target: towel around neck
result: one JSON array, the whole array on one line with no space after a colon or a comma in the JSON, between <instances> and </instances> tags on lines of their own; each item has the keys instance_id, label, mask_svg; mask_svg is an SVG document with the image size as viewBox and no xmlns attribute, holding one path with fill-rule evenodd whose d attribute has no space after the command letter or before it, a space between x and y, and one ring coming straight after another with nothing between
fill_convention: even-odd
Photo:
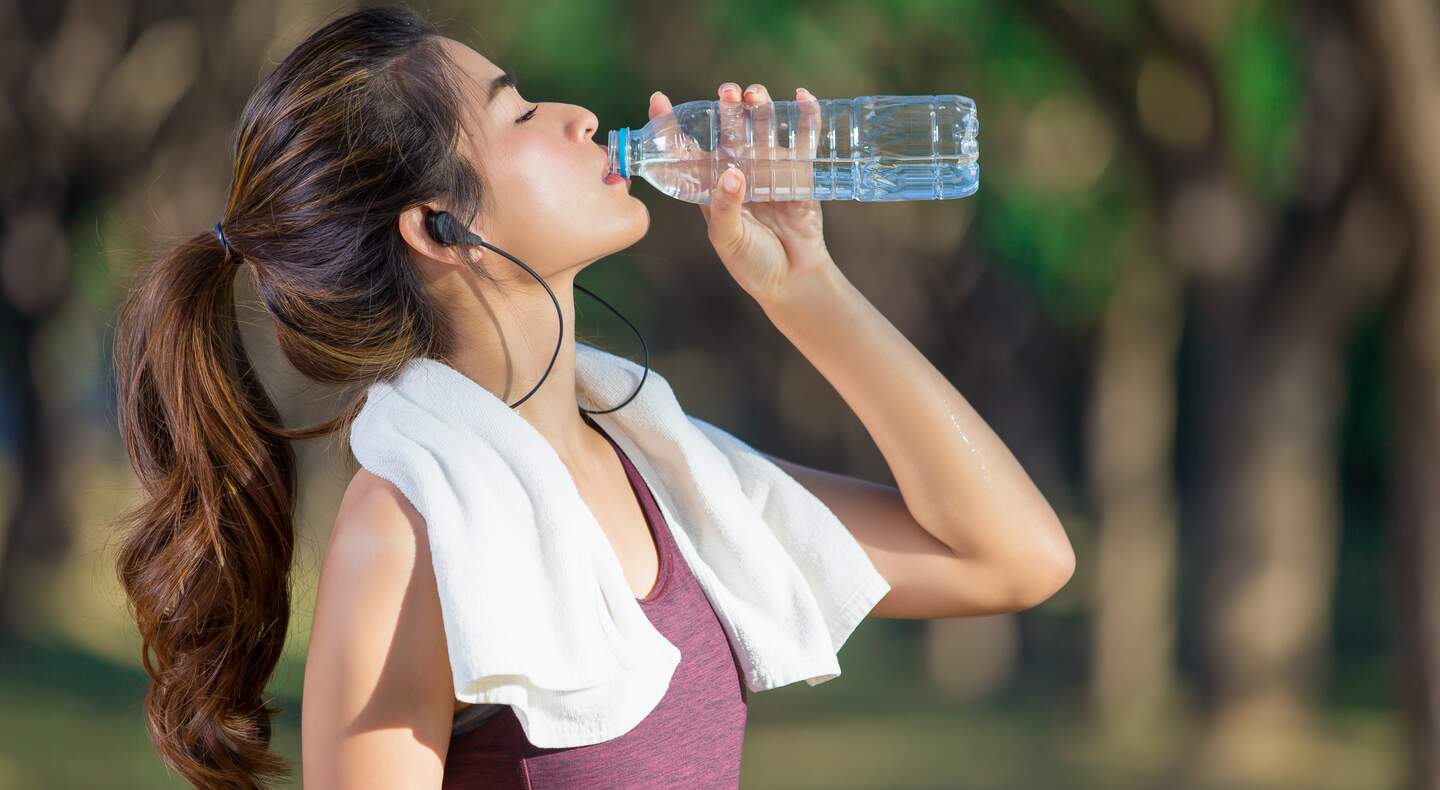
<instances>
[{"instance_id":1,"label":"towel around neck","mask_svg":"<svg viewBox=\"0 0 1440 790\"><path fill-rule=\"evenodd\" d=\"M617 556L552 445L506 403L457 370L435 359L417 357L389 380L372 385L350 431L350 446L361 466L395 485L424 519L441 605L455 697L465 702L510 704L532 744L541 747L586 745L619 736L643 719L663 697L681 654L649 623L628 584ZM824 503L748 444L704 420L685 414L666 379L652 368L636 397L618 411L590 415L630 458L652 491L683 556L712 605L736 651L749 691L759 692L803 680L813 686L840 675L837 652L860 621L890 589L857 541ZM605 408L627 397L641 380L642 366L592 346L576 343L576 397L583 408Z\"/></svg>"}]
</instances>

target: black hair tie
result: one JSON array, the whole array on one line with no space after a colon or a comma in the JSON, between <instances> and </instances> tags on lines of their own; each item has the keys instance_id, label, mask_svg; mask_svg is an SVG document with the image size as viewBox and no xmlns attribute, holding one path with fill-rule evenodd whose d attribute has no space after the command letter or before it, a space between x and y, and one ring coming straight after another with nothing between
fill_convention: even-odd
<instances>
[{"instance_id":1,"label":"black hair tie","mask_svg":"<svg viewBox=\"0 0 1440 790\"><path fill-rule=\"evenodd\" d=\"M221 222L217 221L213 227L214 233L227 257L233 252L223 231Z\"/></svg>"}]
</instances>

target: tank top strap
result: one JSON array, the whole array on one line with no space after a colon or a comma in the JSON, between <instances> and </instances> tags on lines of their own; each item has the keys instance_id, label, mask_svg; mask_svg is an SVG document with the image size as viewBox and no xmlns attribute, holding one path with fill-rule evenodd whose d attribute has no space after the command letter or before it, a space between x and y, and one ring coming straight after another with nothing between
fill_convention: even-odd
<instances>
[{"instance_id":1,"label":"tank top strap","mask_svg":"<svg viewBox=\"0 0 1440 790\"><path fill-rule=\"evenodd\" d=\"M668 587L676 565L683 561L668 524L654 497L652 490L629 457L614 439L587 414L581 412L586 422L598 431L610 444L621 462L632 490L640 505L656 546L659 568L656 581L648 595L635 599L643 605L658 603Z\"/></svg>"}]
</instances>

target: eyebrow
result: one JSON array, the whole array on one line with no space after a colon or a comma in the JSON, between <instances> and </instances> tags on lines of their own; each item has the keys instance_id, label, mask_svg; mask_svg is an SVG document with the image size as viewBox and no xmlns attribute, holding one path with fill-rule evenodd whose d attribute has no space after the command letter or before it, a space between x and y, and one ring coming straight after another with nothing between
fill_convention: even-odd
<instances>
[{"instance_id":1,"label":"eyebrow","mask_svg":"<svg viewBox=\"0 0 1440 790\"><path fill-rule=\"evenodd\" d=\"M489 86L487 100L486 99L487 106L492 102L497 94L506 87L511 87L518 90L518 87L515 75L511 70L507 69L502 74L493 79Z\"/></svg>"}]
</instances>

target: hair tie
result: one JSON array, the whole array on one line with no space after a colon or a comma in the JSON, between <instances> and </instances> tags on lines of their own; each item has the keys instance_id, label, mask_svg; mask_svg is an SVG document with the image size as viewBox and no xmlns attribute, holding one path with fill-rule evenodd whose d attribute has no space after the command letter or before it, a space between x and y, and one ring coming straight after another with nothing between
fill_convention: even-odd
<instances>
[{"instance_id":1,"label":"hair tie","mask_svg":"<svg viewBox=\"0 0 1440 790\"><path fill-rule=\"evenodd\" d=\"M217 221L213 227L214 233L227 257L233 252L223 231L221 222Z\"/></svg>"}]
</instances>

